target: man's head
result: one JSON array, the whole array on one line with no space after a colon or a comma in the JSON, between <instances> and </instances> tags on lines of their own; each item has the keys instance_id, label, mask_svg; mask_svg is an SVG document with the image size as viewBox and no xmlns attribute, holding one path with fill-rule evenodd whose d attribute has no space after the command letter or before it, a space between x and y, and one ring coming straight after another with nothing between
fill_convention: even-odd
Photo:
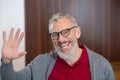
<instances>
[{"instance_id":1,"label":"man's head","mask_svg":"<svg viewBox=\"0 0 120 80\"><path fill-rule=\"evenodd\" d=\"M78 48L78 44L77 39L80 37L81 33L80 29L77 24L76 20L74 19L75 18L67 14L58 13L54 15L53 15L49 22L49 31L53 45L54 45L55 49L60 57L64 59L68 59L72 57L72 55L73 57L75 53Z\"/></svg>"}]
</instances>

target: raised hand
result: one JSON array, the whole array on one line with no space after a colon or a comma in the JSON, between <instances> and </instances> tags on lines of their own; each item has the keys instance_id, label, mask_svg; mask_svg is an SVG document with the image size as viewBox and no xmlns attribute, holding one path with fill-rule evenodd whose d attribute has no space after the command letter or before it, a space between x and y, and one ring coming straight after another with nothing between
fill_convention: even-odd
<instances>
[{"instance_id":1,"label":"raised hand","mask_svg":"<svg viewBox=\"0 0 120 80\"><path fill-rule=\"evenodd\" d=\"M8 63L12 60L20 57L26 54L28 52L24 51L20 52L18 51L19 43L20 45L22 38L23 40L24 34L24 32L21 32L20 34L20 29L17 29L16 34L15 32L15 36L13 36L14 30L14 28L12 28L10 32L8 40L6 37L6 31L3 32L3 41L2 54L2 58L3 62Z\"/></svg>"}]
</instances>

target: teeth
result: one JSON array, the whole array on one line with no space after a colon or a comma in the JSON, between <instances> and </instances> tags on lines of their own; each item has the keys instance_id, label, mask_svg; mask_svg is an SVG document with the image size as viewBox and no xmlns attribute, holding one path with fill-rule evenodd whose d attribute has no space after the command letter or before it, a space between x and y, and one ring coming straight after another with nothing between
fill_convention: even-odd
<instances>
[{"instance_id":1,"label":"teeth","mask_svg":"<svg viewBox=\"0 0 120 80\"><path fill-rule=\"evenodd\" d=\"M68 43L63 43L65 44L61 44L61 47L64 47L68 45Z\"/></svg>"}]
</instances>

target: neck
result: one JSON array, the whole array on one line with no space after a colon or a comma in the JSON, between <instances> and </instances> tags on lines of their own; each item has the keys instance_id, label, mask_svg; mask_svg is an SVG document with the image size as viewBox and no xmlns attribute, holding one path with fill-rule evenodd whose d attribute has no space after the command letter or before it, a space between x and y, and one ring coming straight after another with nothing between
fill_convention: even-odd
<instances>
[{"instance_id":1,"label":"neck","mask_svg":"<svg viewBox=\"0 0 120 80\"><path fill-rule=\"evenodd\" d=\"M82 52L82 49L78 47L74 55L69 59L65 60L68 64L72 66L73 65L76 63L81 56Z\"/></svg>"}]
</instances>

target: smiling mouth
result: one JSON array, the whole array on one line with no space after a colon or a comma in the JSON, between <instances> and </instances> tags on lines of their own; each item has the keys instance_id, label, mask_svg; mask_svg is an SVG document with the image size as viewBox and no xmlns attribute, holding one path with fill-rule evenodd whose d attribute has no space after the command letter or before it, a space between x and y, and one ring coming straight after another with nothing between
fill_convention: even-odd
<instances>
[{"instance_id":1,"label":"smiling mouth","mask_svg":"<svg viewBox=\"0 0 120 80\"><path fill-rule=\"evenodd\" d=\"M68 47L71 42L72 41L68 41L64 42L59 42L58 45L60 48L64 49Z\"/></svg>"}]
</instances>

